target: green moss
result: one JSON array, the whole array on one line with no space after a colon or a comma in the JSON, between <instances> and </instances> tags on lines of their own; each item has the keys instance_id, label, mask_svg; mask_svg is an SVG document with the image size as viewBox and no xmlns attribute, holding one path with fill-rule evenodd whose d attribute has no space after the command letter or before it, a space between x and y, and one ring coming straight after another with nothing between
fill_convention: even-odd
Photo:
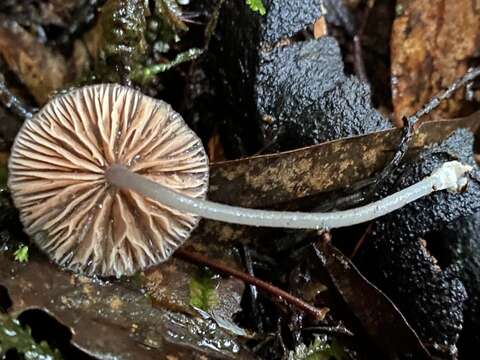
<instances>
[{"instance_id":1,"label":"green moss","mask_svg":"<svg viewBox=\"0 0 480 360\"><path fill-rule=\"evenodd\" d=\"M327 336L315 336L314 340L308 347L304 344L299 345L295 350L290 352L288 356L288 360L341 360L345 358L345 354L342 347L335 341L329 342Z\"/></svg>"},{"instance_id":2,"label":"green moss","mask_svg":"<svg viewBox=\"0 0 480 360\"><path fill-rule=\"evenodd\" d=\"M0 313L0 358L2 358L8 350L16 349L18 353L22 354L26 360L58 360L63 359L57 350L53 351L46 342L37 343L32 337L28 328L24 329L21 325L18 320L12 318L7 315Z\"/></svg>"},{"instance_id":3,"label":"green moss","mask_svg":"<svg viewBox=\"0 0 480 360\"><path fill-rule=\"evenodd\" d=\"M102 8L99 19L101 38L98 56L95 63L94 73L96 80L100 80L103 82L111 82L124 83L129 81L130 72L145 60L147 45L145 38L146 26L145 9L143 0L108 0Z\"/></svg>"},{"instance_id":4,"label":"green moss","mask_svg":"<svg viewBox=\"0 0 480 360\"><path fill-rule=\"evenodd\" d=\"M190 305L193 307L204 311L208 311L216 306L218 302L218 294L216 290L217 283L216 276L211 272L207 270L203 270L193 278L190 283Z\"/></svg>"},{"instance_id":5,"label":"green moss","mask_svg":"<svg viewBox=\"0 0 480 360\"><path fill-rule=\"evenodd\" d=\"M246 0L246 2L253 11L257 12L262 16L266 14L266 10L262 1L263 0Z\"/></svg>"},{"instance_id":6,"label":"green moss","mask_svg":"<svg viewBox=\"0 0 480 360\"><path fill-rule=\"evenodd\" d=\"M152 66L141 67L132 72L131 79L141 84L144 84L153 79L154 76L158 74L166 71L179 64L193 60L199 57L205 51L202 49L198 49L194 48L181 53L177 55L175 59L167 63L151 65Z\"/></svg>"}]
</instances>

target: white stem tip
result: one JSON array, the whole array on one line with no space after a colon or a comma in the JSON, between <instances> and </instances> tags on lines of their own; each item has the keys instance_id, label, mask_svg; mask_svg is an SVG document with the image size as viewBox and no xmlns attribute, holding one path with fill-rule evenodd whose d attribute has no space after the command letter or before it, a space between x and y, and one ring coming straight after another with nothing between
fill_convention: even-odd
<instances>
[{"instance_id":1,"label":"white stem tip","mask_svg":"<svg viewBox=\"0 0 480 360\"><path fill-rule=\"evenodd\" d=\"M472 166L467 165L463 164L458 161L451 161L445 163L431 174L431 177L434 181L437 187L437 188L433 190L443 190L445 189L451 192L459 192L465 189L468 181L467 174L473 169Z\"/></svg>"}]
</instances>

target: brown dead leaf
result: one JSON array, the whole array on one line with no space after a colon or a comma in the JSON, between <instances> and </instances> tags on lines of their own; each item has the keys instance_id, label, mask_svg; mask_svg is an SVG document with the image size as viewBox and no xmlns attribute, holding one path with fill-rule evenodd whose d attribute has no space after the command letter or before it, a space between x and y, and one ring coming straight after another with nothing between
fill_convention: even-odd
<instances>
[{"instance_id":1,"label":"brown dead leaf","mask_svg":"<svg viewBox=\"0 0 480 360\"><path fill-rule=\"evenodd\" d=\"M383 168L398 146L402 130L394 129L370 134L332 141L300 149L274 154L250 157L242 159L211 164L209 199L224 203L250 207L266 207L321 193L345 188L370 177ZM410 146L412 150L433 144L447 138L456 128L469 128L475 132L480 119L480 111L468 117L452 120L442 120L423 124L417 131Z\"/></svg>"},{"instance_id":2,"label":"brown dead leaf","mask_svg":"<svg viewBox=\"0 0 480 360\"><path fill-rule=\"evenodd\" d=\"M360 321L366 331L377 345L392 359L397 359L400 355L408 353L413 354L415 359L431 359L430 355L418 336L397 307L384 293L366 279L358 270L352 262L328 241L319 241L314 247L316 254L328 272L334 285L352 312Z\"/></svg>"},{"instance_id":3,"label":"brown dead leaf","mask_svg":"<svg viewBox=\"0 0 480 360\"><path fill-rule=\"evenodd\" d=\"M7 311L14 317L29 309L37 309L45 311L71 330L73 344L96 359L163 359L167 358L190 359L250 359L252 355L248 353L237 339L217 326L212 320L189 316L163 308L152 306L150 301L134 283L114 282L103 282L67 272L49 262L43 257L33 254L27 263L14 262L12 252L0 252L0 291L2 286L6 289L13 305ZM4 292L0 292L0 303L3 299Z\"/></svg>"},{"instance_id":4,"label":"brown dead leaf","mask_svg":"<svg viewBox=\"0 0 480 360\"><path fill-rule=\"evenodd\" d=\"M39 105L43 105L48 99L49 95L54 91L64 86L68 77L68 70L66 61L62 55L51 50L41 43L31 34L24 29L16 22L0 17L0 54L10 68L26 86L37 101Z\"/></svg>"},{"instance_id":5,"label":"brown dead leaf","mask_svg":"<svg viewBox=\"0 0 480 360\"><path fill-rule=\"evenodd\" d=\"M392 90L395 120L400 127L402 117L410 115L416 111L433 96L467 71L473 59L478 56L478 50L480 46L480 2L476 0L458 0L454 1L436 0L427 1L421 0L399 0L396 7L397 11L397 17L393 26L391 42L391 54ZM450 118L467 114L471 112L471 105L464 100L464 91L458 91L453 98L442 103L432 116L434 118Z\"/></svg>"},{"instance_id":6,"label":"brown dead leaf","mask_svg":"<svg viewBox=\"0 0 480 360\"><path fill-rule=\"evenodd\" d=\"M144 273L141 277L143 286L154 302L163 308L193 316L198 316L197 312L190 304L190 284L194 275L198 270L197 266L175 258L173 258L167 262L154 267ZM215 289L218 296L218 302L212 310L220 309L224 310L225 316L231 316L236 312L240 311L240 303L244 288L244 283L236 278L220 278Z\"/></svg>"}]
</instances>

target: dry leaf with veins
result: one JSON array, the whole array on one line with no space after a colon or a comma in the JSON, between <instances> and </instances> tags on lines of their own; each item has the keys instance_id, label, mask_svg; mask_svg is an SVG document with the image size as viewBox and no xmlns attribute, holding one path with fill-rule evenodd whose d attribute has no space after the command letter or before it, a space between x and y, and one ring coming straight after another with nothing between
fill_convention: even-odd
<instances>
[{"instance_id":1,"label":"dry leaf with veins","mask_svg":"<svg viewBox=\"0 0 480 360\"><path fill-rule=\"evenodd\" d=\"M95 85L71 91L52 100L37 114L25 123L13 146L9 166L9 186L27 233L32 236L37 245L54 261L74 271L105 276L130 274L166 260L189 236L199 220L199 216L179 212L129 190L123 190L109 184L104 175L111 165L123 165L132 171L190 197L204 198L208 187L208 161L200 140L186 125L180 116L166 103L146 96L135 90L117 85Z\"/></svg>"}]
</instances>

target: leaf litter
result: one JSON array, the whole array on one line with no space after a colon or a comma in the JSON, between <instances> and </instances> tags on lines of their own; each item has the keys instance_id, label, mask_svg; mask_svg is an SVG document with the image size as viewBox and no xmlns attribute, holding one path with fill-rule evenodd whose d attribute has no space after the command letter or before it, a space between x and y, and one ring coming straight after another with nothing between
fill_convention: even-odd
<instances>
[{"instance_id":1,"label":"leaf litter","mask_svg":"<svg viewBox=\"0 0 480 360\"><path fill-rule=\"evenodd\" d=\"M174 106L187 109L185 118L200 134L206 144L212 138L223 157L245 157L211 164L209 197L216 201L243 206L283 209L329 209L351 204L349 197L374 179L395 154L403 131L361 122L361 130L317 131L325 125L318 122L324 115L335 123L342 107L331 110L328 96L354 108L358 117L364 118L367 113L384 122L388 100L375 107L368 101L369 89L349 74L351 58L357 73L363 60L367 71L356 75L364 81L371 77L369 52L364 60L357 46L352 57L347 44L361 27L360 46L366 49L372 33L368 20L357 28L351 14L365 14L372 19L390 6L369 1L368 11L360 11L359 2L353 1L340 5L333 1L280 2L272 6L271 1L209 4L156 0L147 7L132 0L118 2L128 6L138 4L125 13L110 0L103 4L105 11L95 14L96 3L48 8L51 1L39 10L28 3L22 8L8 2L0 7L10 18L1 18L0 33L0 52L6 64L0 64L0 70L6 74L2 95L7 94L5 114L21 120L31 109L44 103L50 94L75 84L109 80L138 85L146 93L172 101ZM269 232L203 220L185 248L218 260L235 270L249 269L249 275L263 277L320 308L333 307L322 322L315 322L298 309L264 295L253 296L253 289L234 277L215 275L177 258L130 279L102 281L66 273L50 264L33 249L26 264L13 260L21 236L9 200L1 200L0 283L12 299L7 312L14 317L31 308L44 310L70 329L73 344L96 358L145 358L190 356L194 353L210 358L253 358L253 351L273 357L362 359L362 352L378 354L379 349L393 357L405 351L429 357L424 345L432 345L419 336L393 302L332 245L323 245L321 260L312 269L329 273L318 284L302 272L302 260L295 257L296 246L319 236L306 232ZM418 17L420 1L399 1L392 36L393 109L398 125L402 116L414 113L432 96L475 64L473 31L477 22L477 12L461 15L470 4L468 0L442 9L436 1L429 10L430 17ZM407 151L407 161L448 138L458 128L478 131L478 115L475 111L475 86L467 84L467 101L460 93L441 105L434 118L472 115L420 124ZM306 89L312 85L309 57L320 48L333 50L332 54L321 54L343 85L324 89L314 111L308 112L310 98L288 94L280 90L303 84ZM343 332L337 303L323 298L335 291L342 296L350 312L362 323L360 329L349 323ZM435 59L429 69L421 68L426 62L408 54L409 45L418 50L427 39L437 36L438 42L428 41L427 58ZM353 337L349 328L355 329L353 338L361 341L361 331L366 332L377 348L365 350L369 342L351 345L344 337ZM248 267L234 250L240 241L254 254ZM9 131L0 133L7 149L18 127L8 120ZM174 94L183 82L197 98L177 100L183 95ZM277 65L284 61L291 74L282 80ZM304 276L307 287L299 287L287 277ZM248 316L247 297L258 319L254 326ZM211 69L212 54L218 57L226 49L228 55ZM239 74L247 80L234 89L223 86L237 83ZM108 33L111 18L118 17L112 28L126 32ZM366 243L359 247L359 255L368 247L371 235L367 230ZM449 21L434 24L429 20L444 16ZM462 27L462 39L448 37ZM320 36L313 26L324 18ZM377 40L379 49L388 47L388 40ZM247 116L246 122L230 122L239 115ZM61 34L51 40L53 23ZM383 67L387 54L374 59ZM73 59L67 46L75 40ZM307 336L307 328L324 329ZM234 53L239 63L227 63ZM371 302L359 301L359 291ZM246 41L252 32L260 37ZM245 59L239 49L254 57ZM301 6L303 16L293 16ZM431 86L419 86L432 78ZM379 77L372 80L374 89L378 84ZM203 74L190 80L190 73ZM334 242L344 242L334 233ZM194 32L203 34L196 42ZM8 47L18 39L20 46ZM268 155L244 156L279 151ZM296 72L289 65L300 64ZM279 238L286 240L277 248ZM423 76L408 77L413 72ZM405 23L413 30L405 31Z\"/></svg>"}]
</instances>

